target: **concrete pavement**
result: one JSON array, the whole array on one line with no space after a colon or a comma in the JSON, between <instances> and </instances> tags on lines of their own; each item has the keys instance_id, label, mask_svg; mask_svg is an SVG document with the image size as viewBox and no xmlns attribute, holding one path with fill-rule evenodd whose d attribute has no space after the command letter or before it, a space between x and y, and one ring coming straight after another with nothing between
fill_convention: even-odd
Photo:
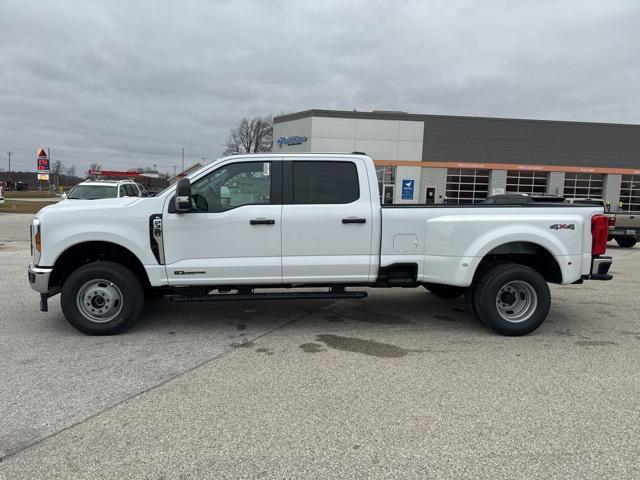
<instances>
[{"instance_id":1,"label":"concrete pavement","mask_svg":"<svg viewBox=\"0 0 640 480\"><path fill-rule=\"evenodd\" d=\"M640 446L640 299L640 249L613 248L615 281L552 288L553 306L549 319L537 332L521 339L496 336L466 314L462 300L443 301L422 290L373 291L367 300L334 302L274 302L220 305L178 305L162 300L149 305L142 321L130 333L108 338L84 337L66 324L54 298L49 314L37 312L37 296L21 281L28 258L28 242L5 241L0 250L0 366L5 377L0 385L3 460L0 464L0 478L605 478L638 478ZM0 244L6 235L2 216L0 220Z\"/></svg>"}]
</instances>

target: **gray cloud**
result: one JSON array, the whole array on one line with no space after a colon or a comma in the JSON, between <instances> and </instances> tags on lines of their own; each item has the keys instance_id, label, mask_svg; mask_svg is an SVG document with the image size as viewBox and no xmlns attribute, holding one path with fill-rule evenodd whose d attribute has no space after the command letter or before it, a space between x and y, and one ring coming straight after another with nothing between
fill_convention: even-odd
<instances>
[{"instance_id":1,"label":"gray cloud","mask_svg":"<svg viewBox=\"0 0 640 480\"><path fill-rule=\"evenodd\" d=\"M188 162L219 156L229 129L240 117L315 108L399 109L417 113L499 116L632 123L640 123L640 3L636 1L444 1L237 1L2 1L0 9L0 166L6 168L6 151L12 150L17 168L32 169L37 146L50 146L53 156L84 170L93 160L113 169L155 165L168 172L178 162L184 145Z\"/></svg>"}]
</instances>

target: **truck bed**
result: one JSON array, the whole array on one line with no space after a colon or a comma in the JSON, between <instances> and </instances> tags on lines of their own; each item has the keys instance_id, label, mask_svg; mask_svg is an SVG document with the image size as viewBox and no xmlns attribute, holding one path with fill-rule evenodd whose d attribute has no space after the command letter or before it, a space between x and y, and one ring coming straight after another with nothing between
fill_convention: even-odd
<instances>
[{"instance_id":1,"label":"truck bed","mask_svg":"<svg viewBox=\"0 0 640 480\"><path fill-rule=\"evenodd\" d=\"M475 270L482 258L496 249L508 244L516 244L520 247L532 246L543 248L555 257L561 259L562 283L573 283L589 272L591 253L590 218L603 211L601 207L553 203L549 204L531 204L522 206L504 205L391 205L382 207L381 268L394 264L418 263L417 281L440 282L446 278L449 285L469 286Z\"/></svg>"}]
</instances>

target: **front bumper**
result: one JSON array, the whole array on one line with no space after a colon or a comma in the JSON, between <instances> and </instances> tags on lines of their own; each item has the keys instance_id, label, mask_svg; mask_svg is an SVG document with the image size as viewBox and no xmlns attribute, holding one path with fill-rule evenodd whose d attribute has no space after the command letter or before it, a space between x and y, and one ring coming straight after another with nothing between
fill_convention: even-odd
<instances>
[{"instance_id":1,"label":"front bumper","mask_svg":"<svg viewBox=\"0 0 640 480\"><path fill-rule=\"evenodd\" d=\"M48 267L38 267L30 264L28 268L28 275L29 283L32 289L42 294L51 294L50 290L49 281L51 273L54 268Z\"/></svg>"},{"instance_id":2,"label":"front bumper","mask_svg":"<svg viewBox=\"0 0 640 480\"><path fill-rule=\"evenodd\" d=\"M612 257L608 256L600 256L592 258L591 272L588 279L597 280L610 280L614 277L610 274L608 272L612 264Z\"/></svg>"}]
</instances>

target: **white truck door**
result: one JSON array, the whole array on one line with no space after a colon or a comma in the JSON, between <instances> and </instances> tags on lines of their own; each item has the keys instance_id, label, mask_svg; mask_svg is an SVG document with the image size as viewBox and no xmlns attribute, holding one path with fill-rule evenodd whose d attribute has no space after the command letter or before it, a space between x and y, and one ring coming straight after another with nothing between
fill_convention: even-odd
<instances>
[{"instance_id":1,"label":"white truck door","mask_svg":"<svg viewBox=\"0 0 640 480\"><path fill-rule=\"evenodd\" d=\"M206 175L191 182L193 211L186 213L171 213L171 199L167 202L163 222L165 257L168 280L171 285L225 285L259 283L280 283L282 279L281 265L282 189L282 171L280 162L251 159L226 162Z\"/></svg>"},{"instance_id":2,"label":"white truck door","mask_svg":"<svg viewBox=\"0 0 640 480\"><path fill-rule=\"evenodd\" d=\"M372 256L372 208L365 164L362 159L315 159L287 161L283 163L284 199L282 225L283 282L349 282L368 281Z\"/></svg>"}]
</instances>

